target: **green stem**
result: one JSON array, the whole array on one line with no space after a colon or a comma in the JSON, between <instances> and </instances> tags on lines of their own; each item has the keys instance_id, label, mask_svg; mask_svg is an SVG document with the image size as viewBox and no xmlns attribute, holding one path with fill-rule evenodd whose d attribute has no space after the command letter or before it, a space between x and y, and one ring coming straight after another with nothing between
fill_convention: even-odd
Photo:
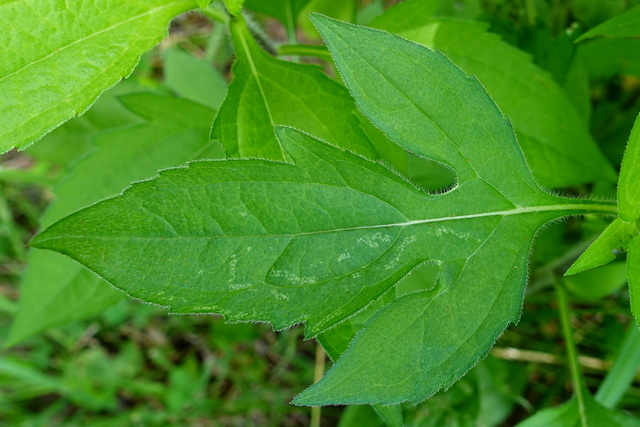
<instances>
[{"instance_id":1,"label":"green stem","mask_svg":"<svg viewBox=\"0 0 640 427\"><path fill-rule=\"evenodd\" d=\"M213 5L208 6L208 7L201 11L204 15L215 21L225 24L229 22L230 18L228 14L224 11L218 8Z\"/></svg>"},{"instance_id":2,"label":"green stem","mask_svg":"<svg viewBox=\"0 0 640 427\"><path fill-rule=\"evenodd\" d=\"M216 59L224 41L224 26L220 25L214 25L213 29L209 37L205 50L205 58L207 62L212 63Z\"/></svg>"},{"instance_id":3,"label":"green stem","mask_svg":"<svg viewBox=\"0 0 640 427\"><path fill-rule=\"evenodd\" d=\"M584 394L586 390L584 384L582 375L579 364L577 351L573 337L573 333L570 321L571 315L567 294L565 289L560 283L556 283L556 289L558 300L562 330L564 336L574 389L574 393L578 403L581 425L587 426L585 403L585 398Z\"/></svg>"},{"instance_id":4,"label":"green stem","mask_svg":"<svg viewBox=\"0 0 640 427\"><path fill-rule=\"evenodd\" d=\"M308 45L302 44L289 44L287 45L282 45L278 47L278 56L302 56L315 57L324 60L329 61L333 60L327 48L323 46Z\"/></svg>"},{"instance_id":5,"label":"green stem","mask_svg":"<svg viewBox=\"0 0 640 427\"><path fill-rule=\"evenodd\" d=\"M535 0L526 0L525 4L526 8L526 10L530 25L534 26L536 22L537 18L537 12L535 2Z\"/></svg>"},{"instance_id":6,"label":"green stem","mask_svg":"<svg viewBox=\"0 0 640 427\"><path fill-rule=\"evenodd\" d=\"M16 231L17 230L17 226L13 219L13 216L8 202L2 193L0 193L0 234L4 230L7 238L11 246L13 253L17 259L22 261L26 259L26 251L23 243L20 237Z\"/></svg>"},{"instance_id":7,"label":"green stem","mask_svg":"<svg viewBox=\"0 0 640 427\"><path fill-rule=\"evenodd\" d=\"M316 347L315 367L314 372L314 383L317 383L321 378L324 372L325 358L325 351L320 342L317 342ZM312 407L311 412L310 427L320 427L321 415L321 407Z\"/></svg>"}]
</instances>

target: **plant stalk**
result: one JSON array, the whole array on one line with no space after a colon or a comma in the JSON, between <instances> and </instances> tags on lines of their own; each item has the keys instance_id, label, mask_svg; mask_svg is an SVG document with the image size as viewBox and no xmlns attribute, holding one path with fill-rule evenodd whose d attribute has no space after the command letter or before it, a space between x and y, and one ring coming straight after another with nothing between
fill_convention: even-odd
<instances>
[{"instance_id":1,"label":"plant stalk","mask_svg":"<svg viewBox=\"0 0 640 427\"><path fill-rule=\"evenodd\" d=\"M558 297L558 301L562 331L564 336L574 389L574 393L578 403L581 425L587 426L585 403L585 399L584 394L586 390L584 384L582 375L579 364L577 350L573 337L573 333L570 321L572 316L566 291L562 284L556 282L556 292Z\"/></svg>"},{"instance_id":2,"label":"plant stalk","mask_svg":"<svg viewBox=\"0 0 640 427\"><path fill-rule=\"evenodd\" d=\"M324 349L321 344L317 341L316 347L315 362L314 379L314 383L317 383L321 378L324 373L325 357L325 353ZM321 415L321 407L311 407L311 414L310 427L320 427Z\"/></svg>"}]
</instances>

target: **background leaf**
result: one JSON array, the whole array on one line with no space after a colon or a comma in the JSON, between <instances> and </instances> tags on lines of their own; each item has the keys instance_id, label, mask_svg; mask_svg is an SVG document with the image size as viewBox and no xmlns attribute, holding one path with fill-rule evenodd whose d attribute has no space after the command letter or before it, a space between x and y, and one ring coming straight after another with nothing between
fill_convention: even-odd
<instances>
[{"instance_id":1,"label":"background leaf","mask_svg":"<svg viewBox=\"0 0 640 427\"><path fill-rule=\"evenodd\" d=\"M232 33L237 59L233 68L234 78L230 85L227 96L214 122L212 136L224 145L229 156L236 157L256 157L279 160L283 158L283 153L273 129L274 125L286 125L302 129L332 144L346 148L370 158L378 157L377 152L361 129L355 107L346 89L325 75L318 66L296 64L276 59L268 55L256 44L241 18L235 18L231 24Z\"/></svg>"},{"instance_id":2,"label":"background leaf","mask_svg":"<svg viewBox=\"0 0 640 427\"><path fill-rule=\"evenodd\" d=\"M124 129L104 133L95 140L96 149L77 164L55 190L56 199L40 222L44 227L84 206L118 193L131 182L149 177L159 169L178 165L203 155L209 157L213 156L208 138L209 128L214 112L208 108L180 99L148 94L137 94L120 97L124 105L132 112L144 118L144 122ZM33 249L29 255L29 265L21 283L21 295L18 312L5 345L11 346L31 335L50 327L94 316L122 298L122 293L114 289L94 274L72 260L54 253Z\"/></svg>"},{"instance_id":3,"label":"background leaf","mask_svg":"<svg viewBox=\"0 0 640 427\"><path fill-rule=\"evenodd\" d=\"M617 16L616 16L593 28L588 31L576 40L577 42L598 36L617 37L640 37L640 5L633 8Z\"/></svg>"},{"instance_id":4,"label":"background leaf","mask_svg":"<svg viewBox=\"0 0 640 427\"><path fill-rule=\"evenodd\" d=\"M177 95L188 100L199 103L215 110L219 108L223 101L226 94L227 84L223 76L206 61L195 57L191 54L176 48L170 48L164 54L165 66L164 71L165 85Z\"/></svg>"},{"instance_id":5,"label":"background leaf","mask_svg":"<svg viewBox=\"0 0 640 427\"><path fill-rule=\"evenodd\" d=\"M246 0L246 6L256 12L268 15L273 17L279 21L283 25L287 28L295 28L299 16L301 12L310 0Z\"/></svg>"},{"instance_id":6,"label":"background leaf","mask_svg":"<svg viewBox=\"0 0 640 427\"><path fill-rule=\"evenodd\" d=\"M196 6L194 0L101 1L89 4L81 0L57 1L49 0L0 1L0 19L5 29L0 36L0 45L5 47L0 53L0 98L4 100L0 108L0 154L14 147L24 148L72 117L84 113L100 94L131 73L141 54L152 48L166 33L169 21L175 16ZM87 13L87 6L93 11Z\"/></svg>"},{"instance_id":7,"label":"background leaf","mask_svg":"<svg viewBox=\"0 0 640 427\"><path fill-rule=\"evenodd\" d=\"M422 25L418 25L417 18L413 17L413 24L406 29L402 29L387 17L392 16L393 7L371 24L376 27L384 29L397 27L399 35L442 52L468 74L476 76L506 116L512 120L519 142L529 165L540 183L547 187L562 187L600 180L612 181L616 178L613 169L599 150L589 133L586 122L580 117L562 89L547 72L532 63L530 56L501 40L498 36L487 31L488 26L483 23L442 18L429 20L429 15L412 15L421 17Z\"/></svg>"},{"instance_id":8,"label":"background leaf","mask_svg":"<svg viewBox=\"0 0 640 427\"><path fill-rule=\"evenodd\" d=\"M518 424L518 427L549 427L600 426L625 427L640 426L640 421L636 419L602 406L597 402L593 398L586 390L584 394L585 407L580 409L578 399L574 398L569 402L561 406L540 411L533 416Z\"/></svg>"}]
</instances>

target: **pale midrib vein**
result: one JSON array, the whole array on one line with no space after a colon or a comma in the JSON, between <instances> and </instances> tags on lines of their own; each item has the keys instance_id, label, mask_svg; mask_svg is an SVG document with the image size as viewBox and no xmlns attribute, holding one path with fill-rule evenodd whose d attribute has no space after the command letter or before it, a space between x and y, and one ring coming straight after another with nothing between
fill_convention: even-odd
<instances>
[{"instance_id":1,"label":"pale midrib vein","mask_svg":"<svg viewBox=\"0 0 640 427\"><path fill-rule=\"evenodd\" d=\"M180 3L188 3L183 0L181 1L176 1L161 7L157 7L141 14L134 16L88 35L59 48L45 56L32 62L13 72L8 74L5 76L0 78L0 83L12 76L22 72L27 69L54 56L59 53L78 44L97 36L110 31L118 27L153 14L162 10L174 7Z\"/></svg>"},{"instance_id":2,"label":"pale midrib vein","mask_svg":"<svg viewBox=\"0 0 640 427\"><path fill-rule=\"evenodd\" d=\"M90 237L102 240L158 240L191 239L238 238L246 238L295 237L311 235L364 230L414 226L423 224L501 216L501 217L544 212L565 212L562 216L577 215L576 211L584 213L595 213L617 215L617 207L612 204L559 204L555 205L548 205L523 207L507 210L464 215L443 217L408 221L404 222L352 227L296 233L252 235L228 235L206 236L175 236L125 237L95 236L81 236L66 235L49 238L35 244L48 241L62 239L85 238Z\"/></svg>"}]
</instances>

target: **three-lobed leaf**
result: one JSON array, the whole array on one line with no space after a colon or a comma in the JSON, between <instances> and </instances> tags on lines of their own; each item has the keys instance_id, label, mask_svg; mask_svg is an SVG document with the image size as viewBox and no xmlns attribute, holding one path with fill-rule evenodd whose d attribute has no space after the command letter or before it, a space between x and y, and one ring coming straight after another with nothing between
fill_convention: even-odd
<instances>
[{"instance_id":1,"label":"three-lobed leaf","mask_svg":"<svg viewBox=\"0 0 640 427\"><path fill-rule=\"evenodd\" d=\"M0 36L2 48L0 59L0 154L14 147L24 148L70 118L84 113L100 94L131 73L138 61L141 54L152 48L166 33L169 21L175 16L196 6L195 0L156 0L124 1L101 0L90 4L82 0L55 1L51 0L31 0L0 1L0 21L5 29Z\"/></svg>"},{"instance_id":2,"label":"three-lobed leaf","mask_svg":"<svg viewBox=\"0 0 640 427\"><path fill-rule=\"evenodd\" d=\"M553 196L539 189L528 169L509 124L479 84L438 53L384 32L316 17L316 21L357 104L372 122L407 150L452 166L457 174L457 187L445 194L429 194L380 165L289 128L276 129L289 163L252 159L195 162L188 167L163 171L158 178L133 185L118 197L108 199L59 221L34 239L32 245L68 254L135 298L163 305L178 313L220 313L232 321L269 321L278 329L305 322L307 338L327 330L366 307L416 267L428 261L441 267L436 288L407 294L382 309L366 325L324 379L294 400L303 405L420 401L459 378L485 353L508 324L518 320L526 277L527 258L535 232L541 225L560 216L599 211L616 211L611 206ZM270 141L271 128L267 130L263 141Z\"/></svg>"}]
</instances>

